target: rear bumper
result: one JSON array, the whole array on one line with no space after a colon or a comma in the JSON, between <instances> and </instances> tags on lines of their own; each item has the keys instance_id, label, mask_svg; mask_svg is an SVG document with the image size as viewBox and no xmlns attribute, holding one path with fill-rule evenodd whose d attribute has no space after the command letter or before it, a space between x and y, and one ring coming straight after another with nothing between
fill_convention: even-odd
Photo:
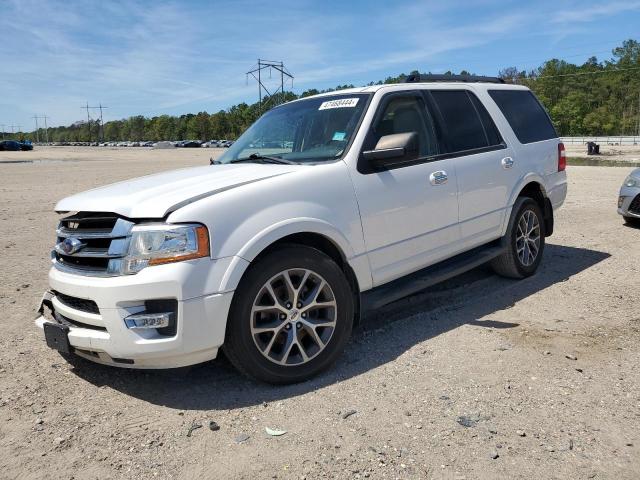
<instances>
[{"instance_id":1,"label":"rear bumper","mask_svg":"<svg viewBox=\"0 0 640 480\"><path fill-rule=\"evenodd\" d=\"M551 204L553 210L560 208L563 204L566 198L567 194L567 190L566 175L563 175L563 181L557 183L551 188L547 191L547 196ZM565 172L559 172L560 174Z\"/></svg>"},{"instance_id":2,"label":"rear bumper","mask_svg":"<svg viewBox=\"0 0 640 480\"><path fill-rule=\"evenodd\" d=\"M43 300L40 316L34 321L41 330L45 322L63 322L69 326L69 342L77 355L99 363L129 368L173 368L199 363L215 358L224 340L226 324L233 293L229 291L191 297L184 289L195 278L207 275L199 270L214 270L209 261L169 265L157 266L128 277L100 278L81 277L51 269L49 279L52 290ZM154 329L128 329L124 320L130 315L144 311L146 300L172 299L177 301L176 320L176 334L171 336L163 335ZM56 292L80 299L92 300L98 307L98 312L89 312L81 306L64 303L56 296ZM52 308L58 316L49 315L46 306Z\"/></svg>"}]
</instances>

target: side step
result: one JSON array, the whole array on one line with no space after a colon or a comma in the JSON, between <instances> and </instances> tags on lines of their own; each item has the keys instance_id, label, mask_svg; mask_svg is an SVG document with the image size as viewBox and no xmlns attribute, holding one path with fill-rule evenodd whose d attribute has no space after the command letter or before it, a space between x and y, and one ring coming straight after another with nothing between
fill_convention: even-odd
<instances>
[{"instance_id":1,"label":"side step","mask_svg":"<svg viewBox=\"0 0 640 480\"><path fill-rule=\"evenodd\" d=\"M433 285L454 277L483 264L502 254L505 249L502 242L499 240L463 253L398 279L362 293L361 300L361 308L363 312L375 309L421 291Z\"/></svg>"}]
</instances>

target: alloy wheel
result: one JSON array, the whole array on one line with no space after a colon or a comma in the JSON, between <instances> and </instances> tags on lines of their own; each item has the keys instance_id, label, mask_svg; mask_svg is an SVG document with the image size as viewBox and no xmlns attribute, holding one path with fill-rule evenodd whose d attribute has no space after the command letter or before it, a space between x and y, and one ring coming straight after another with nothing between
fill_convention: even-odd
<instances>
[{"instance_id":1,"label":"alloy wheel","mask_svg":"<svg viewBox=\"0 0 640 480\"><path fill-rule=\"evenodd\" d=\"M539 252L540 246L540 225L539 220L535 212L531 210L525 210L521 216L518 222L516 234L516 249L519 260L523 266L530 266L535 262Z\"/></svg>"},{"instance_id":2,"label":"alloy wheel","mask_svg":"<svg viewBox=\"0 0 640 480\"><path fill-rule=\"evenodd\" d=\"M330 286L322 276L312 270L301 268L283 270L269 279L260 289L254 300L250 317L251 334L257 348L264 357L277 364L287 366L301 365L310 361L324 350L330 341L336 326L337 312L336 298Z\"/></svg>"}]
</instances>

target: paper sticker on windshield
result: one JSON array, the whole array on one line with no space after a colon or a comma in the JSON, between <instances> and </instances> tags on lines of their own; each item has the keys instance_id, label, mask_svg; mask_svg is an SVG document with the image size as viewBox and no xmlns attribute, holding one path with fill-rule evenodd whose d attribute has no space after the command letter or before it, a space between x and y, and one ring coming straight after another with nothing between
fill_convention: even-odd
<instances>
[{"instance_id":1,"label":"paper sticker on windshield","mask_svg":"<svg viewBox=\"0 0 640 480\"><path fill-rule=\"evenodd\" d=\"M358 102L359 98L344 98L346 99L341 99L326 101L321 104L318 110L321 110L337 108L351 108L356 106Z\"/></svg>"},{"instance_id":2,"label":"paper sticker on windshield","mask_svg":"<svg viewBox=\"0 0 640 480\"><path fill-rule=\"evenodd\" d=\"M346 136L346 132L340 132L336 131L333 136L332 139L334 141L342 141L344 140Z\"/></svg>"}]
</instances>

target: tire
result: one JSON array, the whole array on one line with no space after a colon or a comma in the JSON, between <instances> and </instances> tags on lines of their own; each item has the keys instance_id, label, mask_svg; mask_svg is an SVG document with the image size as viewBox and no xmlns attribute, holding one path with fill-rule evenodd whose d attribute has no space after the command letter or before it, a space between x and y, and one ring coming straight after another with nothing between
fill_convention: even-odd
<instances>
[{"instance_id":1,"label":"tire","mask_svg":"<svg viewBox=\"0 0 640 480\"><path fill-rule=\"evenodd\" d=\"M354 296L345 274L332 259L317 249L299 245L286 245L261 258L250 266L235 292L230 311L223 350L230 361L241 373L258 380L274 384L289 384L307 380L332 365L341 353L351 334L354 314Z\"/></svg>"},{"instance_id":2,"label":"tire","mask_svg":"<svg viewBox=\"0 0 640 480\"><path fill-rule=\"evenodd\" d=\"M535 273L542 259L545 243L545 237L544 220L541 208L535 201L527 197L519 197L514 206L505 239L507 243L507 248L505 252L491 262L491 266L496 273L502 276L519 279L531 276ZM528 236L525 230L523 236L523 229L531 228L531 232ZM527 257L527 247L529 252Z\"/></svg>"},{"instance_id":3,"label":"tire","mask_svg":"<svg viewBox=\"0 0 640 480\"><path fill-rule=\"evenodd\" d=\"M623 216L624 222L628 225L634 227L640 227L640 218L633 217Z\"/></svg>"}]
</instances>

